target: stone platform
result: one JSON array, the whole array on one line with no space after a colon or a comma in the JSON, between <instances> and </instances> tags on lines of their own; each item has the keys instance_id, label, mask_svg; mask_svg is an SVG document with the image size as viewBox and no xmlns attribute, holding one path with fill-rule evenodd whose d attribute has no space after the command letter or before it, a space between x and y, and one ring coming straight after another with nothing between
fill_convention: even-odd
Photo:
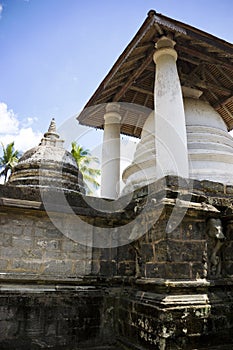
<instances>
[{"instance_id":1,"label":"stone platform","mask_svg":"<svg viewBox=\"0 0 233 350\"><path fill-rule=\"evenodd\" d=\"M59 193L48 191L46 198L50 200L50 211L66 229L65 233L54 225L45 209L40 190L10 186L0 186L0 283L0 349L14 350L39 349L90 349L156 350L233 349L233 226L232 187L207 181L194 181L191 189L185 179L168 177L151 185L136 191L124 210L120 209L122 198L111 204L115 210L111 213L95 209L101 206L98 198L87 198L80 194L66 194L67 200L74 213L90 224L91 235L75 222L75 218L58 201ZM110 241L117 238L118 228L135 220L140 214L140 219L128 233L135 236L128 244L104 248L94 244L86 246L74 239L77 232L97 243L103 233L101 229L115 227L114 235L109 234ZM183 211L182 219L173 214L175 208ZM173 224L176 218L180 220L178 224Z\"/></svg>"}]
</instances>

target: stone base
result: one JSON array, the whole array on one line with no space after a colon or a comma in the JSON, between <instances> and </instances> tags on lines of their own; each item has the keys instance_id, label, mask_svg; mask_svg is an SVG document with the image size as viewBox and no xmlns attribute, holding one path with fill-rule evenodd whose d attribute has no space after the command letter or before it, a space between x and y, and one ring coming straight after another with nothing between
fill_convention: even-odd
<instances>
[{"instance_id":1,"label":"stone base","mask_svg":"<svg viewBox=\"0 0 233 350\"><path fill-rule=\"evenodd\" d=\"M0 235L0 349L15 350L61 349L66 350L84 349L95 350L186 350L233 349L233 216L232 201L233 187L207 181L192 181L192 192L185 179L168 177L146 188L138 190L124 211L117 209L120 201L110 202L114 207L113 213L102 213L92 208L101 208L98 197L90 199L94 205L90 206L80 194L68 194L67 199L74 212L90 224L90 228L84 230L58 201L59 193L48 190L49 203L60 226L67 229L60 231L50 220L42 204L39 191L0 185ZM114 227L114 234L108 236L109 242L115 242L120 235L117 228L133 221L133 229L127 232L135 238L128 240L126 245L98 247L94 243L103 240L103 227ZM82 237L93 239L93 245L85 246L74 240L78 230ZM135 223L136 217L141 219Z\"/></svg>"},{"instance_id":2,"label":"stone base","mask_svg":"<svg viewBox=\"0 0 233 350\"><path fill-rule=\"evenodd\" d=\"M109 340L107 332L102 331L102 317L104 305L104 289L88 286L51 286L20 286L18 284L17 289L13 286L0 292L0 349L16 350L61 349L111 349L112 339Z\"/></svg>"},{"instance_id":3,"label":"stone base","mask_svg":"<svg viewBox=\"0 0 233 350\"><path fill-rule=\"evenodd\" d=\"M137 291L133 289L128 290L119 301L117 324L119 336L119 344L122 344L124 349L131 350L172 350L183 349L187 350L202 349L223 349L233 349L233 325L232 321L233 299L232 287L225 288L225 291L212 283L201 282L191 283L185 282L177 284L169 284L168 280L164 285L154 283Z\"/></svg>"},{"instance_id":4,"label":"stone base","mask_svg":"<svg viewBox=\"0 0 233 350\"><path fill-rule=\"evenodd\" d=\"M41 286L37 285L2 287L0 295L0 350L37 350L42 349L65 350L174 350L180 349L189 350L231 350L233 346L233 297L231 280L224 281L224 285L215 285L214 281L182 281L178 283L174 281L145 281L139 279L131 286L112 285L113 281L107 285L104 281L97 286Z\"/></svg>"}]
</instances>

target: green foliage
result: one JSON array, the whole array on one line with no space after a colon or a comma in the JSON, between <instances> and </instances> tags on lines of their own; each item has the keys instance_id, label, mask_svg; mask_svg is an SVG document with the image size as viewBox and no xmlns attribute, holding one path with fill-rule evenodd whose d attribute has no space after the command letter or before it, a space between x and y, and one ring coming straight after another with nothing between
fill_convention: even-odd
<instances>
[{"instance_id":1,"label":"green foliage","mask_svg":"<svg viewBox=\"0 0 233 350\"><path fill-rule=\"evenodd\" d=\"M81 146L76 143L77 142L72 142L72 148L71 153L75 160L78 166L81 173L82 173L84 182L86 189L86 193L90 195L94 192L90 189L92 185L95 189L98 189L100 185L98 181L97 182L97 178L100 174L100 170L95 168L91 168L91 163L99 163L99 161L97 157L93 157L91 154L89 149L85 149Z\"/></svg>"},{"instance_id":2,"label":"green foliage","mask_svg":"<svg viewBox=\"0 0 233 350\"><path fill-rule=\"evenodd\" d=\"M14 141L10 143L5 147L2 142L2 147L3 155L4 156L0 157L0 168L3 170L0 172L0 176L4 176L4 183L6 183L8 177L8 173L12 171L13 167L17 164L20 156L20 154L18 150L14 150Z\"/></svg>"}]
</instances>

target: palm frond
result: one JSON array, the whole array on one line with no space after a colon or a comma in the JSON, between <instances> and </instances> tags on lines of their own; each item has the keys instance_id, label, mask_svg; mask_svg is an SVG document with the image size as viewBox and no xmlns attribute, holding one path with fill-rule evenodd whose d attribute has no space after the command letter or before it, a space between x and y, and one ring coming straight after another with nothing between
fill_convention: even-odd
<instances>
[{"instance_id":1,"label":"palm frond","mask_svg":"<svg viewBox=\"0 0 233 350\"><path fill-rule=\"evenodd\" d=\"M92 191L90 185L94 187L96 189L98 189L100 185L96 179L101 174L100 170L92 167L90 165L94 163L99 164L99 159L96 157L92 156L90 151L89 149L85 149L81 146L76 143L77 142L72 142L71 145L72 146L71 153L73 156L78 166L81 173L82 173L84 182L86 187L86 190L87 194L92 194Z\"/></svg>"},{"instance_id":2,"label":"palm frond","mask_svg":"<svg viewBox=\"0 0 233 350\"><path fill-rule=\"evenodd\" d=\"M9 170L11 172L13 168L18 162L20 156L20 152L18 150L14 150L14 141L10 143L5 147L2 142L1 144L2 146L3 155L0 159L0 168L3 168L3 170L0 174L0 176L4 176L5 177L4 181L6 182Z\"/></svg>"}]
</instances>

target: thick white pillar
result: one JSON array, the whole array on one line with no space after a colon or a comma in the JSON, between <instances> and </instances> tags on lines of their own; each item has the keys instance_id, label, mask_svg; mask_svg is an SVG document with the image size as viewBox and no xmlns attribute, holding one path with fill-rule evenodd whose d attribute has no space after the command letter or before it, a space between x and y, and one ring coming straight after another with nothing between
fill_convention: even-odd
<instances>
[{"instance_id":1,"label":"thick white pillar","mask_svg":"<svg viewBox=\"0 0 233 350\"><path fill-rule=\"evenodd\" d=\"M154 54L154 61L156 64L155 89L155 132L156 154L156 164L158 172L158 177L162 177L166 175L175 175L187 178L189 174L188 163L187 141L183 100L181 86L176 66L177 54L174 48L175 42L167 37L161 37L156 44L156 50Z\"/></svg>"},{"instance_id":2,"label":"thick white pillar","mask_svg":"<svg viewBox=\"0 0 233 350\"><path fill-rule=\"evenodd\" d=\"M121 117L119 113L120 109L119 104L115 103L109 103L106 107L106 113L104 116L105 122L104 127L104 131L102 151L102 157L101 180L101 197L115 199L119 196L120 192L120 125Z\"/></svg>"}]
</instances>

